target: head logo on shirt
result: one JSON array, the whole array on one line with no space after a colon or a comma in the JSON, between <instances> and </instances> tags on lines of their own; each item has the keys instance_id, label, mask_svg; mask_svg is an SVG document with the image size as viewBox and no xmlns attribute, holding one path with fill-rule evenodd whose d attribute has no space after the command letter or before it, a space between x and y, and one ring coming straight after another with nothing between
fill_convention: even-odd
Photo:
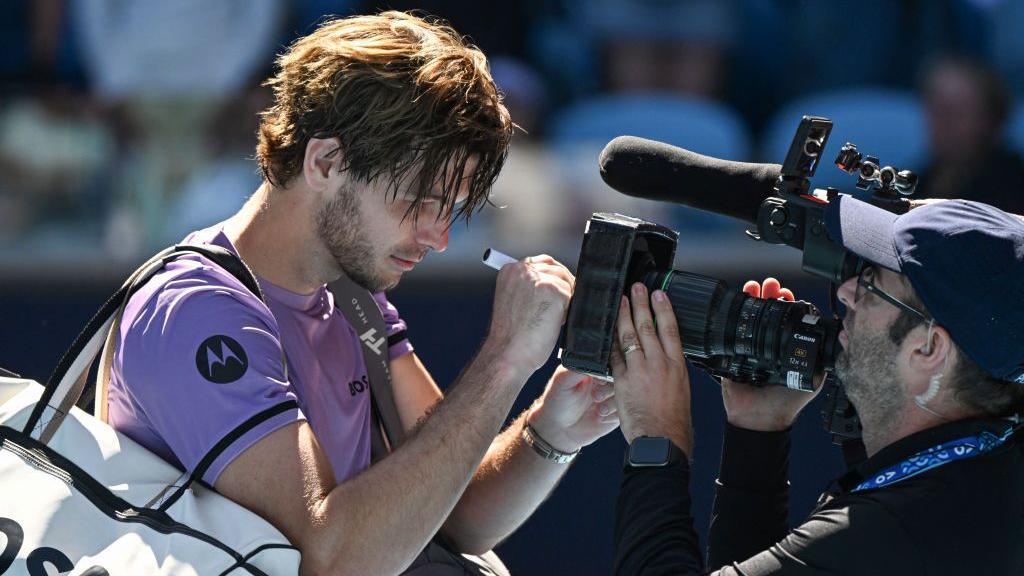
<instances>
[{"instance_id":1,"label":"head logo on shirt","mask_svg":"<svg viewBox=\"0 0 1024 576\"><path fill-rule=\"evenodd\" d=\"M244 375L248 366L247 356L241 345L235 339L222 335L216 335L208 338L201 343L196 353L196 365L199 372L206 380L220 384L226 384L236 381Z\"/></svg>"}]
</instances>

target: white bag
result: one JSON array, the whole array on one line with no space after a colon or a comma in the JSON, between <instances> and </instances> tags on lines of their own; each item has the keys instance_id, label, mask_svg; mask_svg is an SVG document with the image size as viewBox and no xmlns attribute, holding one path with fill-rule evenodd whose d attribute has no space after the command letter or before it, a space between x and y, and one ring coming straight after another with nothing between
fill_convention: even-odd
<instances>
[{"instance_id":1,"label":"white bag","mask_svg":"<svg viewBox=\"0 0 1024 576\"><path fill-rule=\"evenodd\" d=\"M201 485L201 468L189 476L74 405L85 390L88 370L127 298L157 270L185 249L240 263L234 255L218 253L216 247L177 247L164 251L137 271L97 314L68 351L45 388L35 381L0 376L0 575L45 575L52 571L79 576L207 575L292 575L297 573L301 555L278 530L255 514ZM214 447L202 462L210 462L238 436L238 429ZM246 423L251 426L277 412L276 407Z\"/></svg>"}]
</instances>

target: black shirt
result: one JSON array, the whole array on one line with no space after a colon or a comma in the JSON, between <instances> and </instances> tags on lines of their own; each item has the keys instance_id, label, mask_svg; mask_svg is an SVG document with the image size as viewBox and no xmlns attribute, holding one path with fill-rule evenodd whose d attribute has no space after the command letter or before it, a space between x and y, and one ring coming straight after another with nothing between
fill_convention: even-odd
<instances>
[{"instance_id":1,"label":"black shirt","mask_svg":"<svg viewBox=\"0 0 1024 576\"><path fill-rule=\"evenodd\" d=\"M889 445L835 482L803 524L790 531L787 526L789 432L760 433L727 426L708 546L708 566L721 576L802 575L806 574L895 575L1024 575L1024 448L1019 431L993 452L949 463L880 488L850 492L855 485L925 449L986 430L1000 436L1010 425L1006 420L962 420L919 432ZM690 513L689 465L684 460L665 468L626 469L616 511L615 538L615 574L674 575L705 573Z\"/></svg>"}]
</instances>

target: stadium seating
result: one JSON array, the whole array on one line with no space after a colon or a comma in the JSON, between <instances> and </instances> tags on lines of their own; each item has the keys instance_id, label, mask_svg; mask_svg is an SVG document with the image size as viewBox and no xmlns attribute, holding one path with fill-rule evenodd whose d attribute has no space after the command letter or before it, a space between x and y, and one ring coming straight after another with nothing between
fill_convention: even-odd
<instances>
[{"instance_id":1,"label":"stadium seating","mask_svg":"<svg viewBox=\"0 0 1024 576\"><path fill-rule=\"evenodd\" d=\"M682 208L666 211L665 204L629 199L610 192L601 182L597 168L598 154L607 142L620 135L630 135L662 141L711 156L739 160L750 160L751 140L746 126L736 113L719 103L661 94L615 94L582 101L558 112L551 120L549 141L562 161L563 174L578 202L589 200L597 211L617 211L651 219L683 231L690 230L703 232L736 228L735 222L726 218Z\"/></svg>"}]
</instances>

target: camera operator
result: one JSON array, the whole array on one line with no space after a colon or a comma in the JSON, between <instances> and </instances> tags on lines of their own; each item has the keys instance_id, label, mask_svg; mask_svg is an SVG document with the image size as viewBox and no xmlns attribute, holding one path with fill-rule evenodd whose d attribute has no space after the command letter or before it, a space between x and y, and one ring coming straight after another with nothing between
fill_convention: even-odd
<instances>
[{"instance_id":1,"label":"camera operator","mask_svg":"<svg viewBox=\"0 0 1024 576\"><path fill-rule=\"evenodd\" d=\"M846 308L836 373L861 419L868 458L832 483L804 524L790 531L787 524L789 430L797 415L814 395L779 387L756 387L722 380L727 421L708 546L708 571L724 575L817 574L1021 574L1024 567L1024 452L1016 416L1024 407L1024 221L985 204L963 201L932 202L899 216L844 195L830 203L825 212L829 237L864 260L863 269L839 287L837 296ZM688 457L691 453L690 389L677 321L667 297L637 284L619 308L619 347L611 360L621 427L630 447L616 513L615 574L705 574L690 513ZM760 292L748 282L747 293L768 298L786 296L771 279Z\"/></svg>"}]
</instances>

